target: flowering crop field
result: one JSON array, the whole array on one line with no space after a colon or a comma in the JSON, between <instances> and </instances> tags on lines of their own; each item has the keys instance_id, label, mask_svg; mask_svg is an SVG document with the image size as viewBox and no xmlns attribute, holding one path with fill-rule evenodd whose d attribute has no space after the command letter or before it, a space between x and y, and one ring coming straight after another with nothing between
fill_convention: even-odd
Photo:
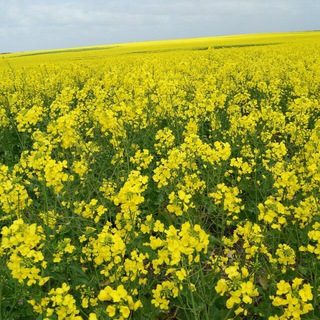
<instances>
[{"instance_id":1,"label":"flowering crop field","mask_svg":"<svg viewBox=\"0 0 320 320\"><path fill-rule=\"evenodd\" d=\"M320 37L320 32L236 36L141 43L0 55L0 318L8 320L49 319L191 319L320 319Z\"/></svg>"}]
</instances>

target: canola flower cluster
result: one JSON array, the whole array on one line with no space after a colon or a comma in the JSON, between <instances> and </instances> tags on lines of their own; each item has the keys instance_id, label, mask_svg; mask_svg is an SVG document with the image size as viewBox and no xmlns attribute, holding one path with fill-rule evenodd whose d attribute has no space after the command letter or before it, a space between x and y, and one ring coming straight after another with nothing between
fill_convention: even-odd
<instances>
[{"instance_id":1,"label":"canola flower cluster","mask_svg":"<svg viewBox=\"0 0 320 320\"><path fill-rule=\"evenodd\" d=\"M0 66L0 231L0 318L9 319L170 319L318 319L320 286L320 217L319 213L320 163L320 46L314 39L305 37L305 43L287 43L200 50L182 50L121 55L59 62L17 67Z\"/></svg>"}]
</instances>

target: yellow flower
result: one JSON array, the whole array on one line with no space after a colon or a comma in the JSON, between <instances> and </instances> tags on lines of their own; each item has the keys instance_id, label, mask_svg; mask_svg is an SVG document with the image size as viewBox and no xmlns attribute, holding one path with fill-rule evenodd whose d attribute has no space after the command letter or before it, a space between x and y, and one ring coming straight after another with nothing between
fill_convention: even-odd
<instances>
[{"instance_id":1,"label":"yellow flower","mask_svg":"<svg viewBox=\"0 0 320 320\"><path fill-rule=\"evenodd\" d=\"M310 284L304 284L302 288L302 289L299 290L299 295L301 298L303 302L311 301L313 299L312 288Z\"/></svg>"},{"instance_id":2,"label":"yellow flower","mask_svg":"<svg viewBox=\"0 0 320 320\"><path fill-rule=\"evenodd\" d=\"M89 315L89 319L87 320L98 320L98 319L95 313L90 313Z\"/></svg>"},{"instance_id":3,"label":"yellow flower","mask_svg":"<svg viewBox=\"0 0 320 320\"><path fill-rule=\"evenodd\" d=\"M176 274L179 280L182 281L184 280L187 275L187 273L185 269L183 267L182 269L177 271Z\"/></svg>"},{"instance_id":4,"label":"yellow flower","mask_svg":"<svg viewBox=\"0 0 320 320\"><path fill-rule=\"evenodd\" d=\"M126 306L121 306L120 308L120 312L124 318L128 318L130 315L130 309Z\"/></svg>"},{"instance_id":5,"label":"yellow flower","mask_svg":"<svg viewBox=\"0 0 320 320\"><path fill-rule=\"evenodd\" d=\"M101 301L107 301L112 299L111 295L112 289L111 287L107 286L107 287L99 292L98 299Z\"/></svg>"},{"instance_id":6,"label":"yellow flower","mask_svg":"<svg viewBox=\"0 0 320 320\"><path fill-rule=\"evenodd\" d=\"M227 292L228 288L228 282L224 279L220 279L217 283L217 285L215 287L216 292L223 296Z\"/></svg>"},{"instance_id":7,"label":"yellow flower","mask_svg":"<svg viewBox=\"0 0 320 320\"><path fill-rule=\"evenodd\" d=\"M109 305L106 310L109 316L110 317L114 317L116 313L116 309L115 306L111 305Z\"/></svg>"},{"instance_id":8,"label":"yellow flower","mask_svg":"<svg viewBox=\"0 0 320 320\"><path fill-rule=\"evenodd\" d=\"M286 282L283 280L281 280L277 285L278 290L277 291L277 295L282 295L288 293L291 289L290 284Z\"/></svg>"}]
</instances>

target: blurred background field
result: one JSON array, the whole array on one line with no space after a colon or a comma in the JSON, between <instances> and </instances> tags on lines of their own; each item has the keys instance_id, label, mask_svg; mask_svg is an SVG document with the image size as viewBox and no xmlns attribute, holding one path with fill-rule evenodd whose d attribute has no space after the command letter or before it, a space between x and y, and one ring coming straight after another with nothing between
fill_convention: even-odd
<instances>
[{"instance_id":1,"label":"blurred background field","mask_svg":"<svg viewBox=\"0 0 320 320\"><path fill-rule=\"evenodd\" d=\"M115 57L119 58L123 55L154 53L172 53L186 50L188 51L220 49L255 46L296 44L311 45L320 40L320 31L309 31L307 32L275 33L244 35L236 35L189 39L154 41L121 44L100 46L84 47L64 49L36 51L4 54L0 56L0 66L3 68L8 63L13 66L26 66L32 64L37 64L53 62L74 61L81 60L81 61Z\"/></svg>"}]
</instances>

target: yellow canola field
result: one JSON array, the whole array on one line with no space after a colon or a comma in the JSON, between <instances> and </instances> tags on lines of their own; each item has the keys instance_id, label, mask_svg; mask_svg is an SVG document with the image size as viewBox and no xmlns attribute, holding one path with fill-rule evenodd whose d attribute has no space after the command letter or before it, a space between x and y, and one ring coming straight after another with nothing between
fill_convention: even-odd
<instances>
[{"instance_id":1,"label":"yellow canola field","mask_svg":"<svg viewBox=\"0 0 320 320\"><path fill-rule=\"evenodd\" d=\"M137 43L0 55L0 319L6 319L252 319L319 319L320 226L319 207L320 163L320 32L250 35Z\"/></svg>"}]
</instances>

